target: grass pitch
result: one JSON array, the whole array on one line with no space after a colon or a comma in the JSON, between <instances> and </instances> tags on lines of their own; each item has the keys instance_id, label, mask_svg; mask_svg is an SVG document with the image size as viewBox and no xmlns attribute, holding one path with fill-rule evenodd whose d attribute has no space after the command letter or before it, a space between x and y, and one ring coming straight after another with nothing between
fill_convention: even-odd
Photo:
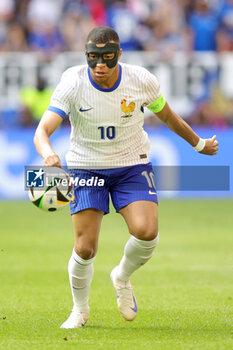
<instances>
[{"instance_id":1,"label":"grass pitch","mask_svg":"<svg viewBox=\"0 0 233 350\"><path fill-rule=\"evenodd\" d=\"M0 232L0 349L9 350L46 349L80 349L84 350L113 349L146 349L183 350L191 349L204 350L233 349L233 200L191 201L181 201L165 200L160 202L159 210L160 224L160 243L153 259L133 275L132 280L139 309L137 318L132 322L127 322L118 314L115 293L108 274L121 258L124 245L128 238L127 228L121 216L113 213L104 217L101 231L98 254L95 263L95 271L90 298L91 315L87 324L83 329L63 330L59 328L61 324L68 316L72 307L67 271L67 265L71 254L73 243L72 226L68 208L58 213L44 213L29 203L0 202L1 227Z\"/></svg>"}]
</instances>

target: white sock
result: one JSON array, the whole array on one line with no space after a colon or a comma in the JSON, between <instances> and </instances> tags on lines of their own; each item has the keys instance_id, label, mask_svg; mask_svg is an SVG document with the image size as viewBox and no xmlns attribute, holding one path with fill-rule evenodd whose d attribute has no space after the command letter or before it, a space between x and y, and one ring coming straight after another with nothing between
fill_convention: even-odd
<instances>
[{"instance_id":1,"label":"white sock","mask_svg":"<svg viewBox=\"0 0 233 350\"><path fill-rule=\"evenodd\" d=\"M85 260L78 256L78 255L73 249L72 255L69 261L68 268L69 277L71 289L74 305L80 312L89 310L88 302L89 296L90 287L92 280L94 270L93 263L95 257L89 260Z\"/></svg>"},{"instance_id":2,"label":"white sock","mask_svg":"<svg viewBox=\"0 0 233 350\"><path fill-rule=\"evenodd\" d=\"M121 260L117 270L116 276L116 280L123 281L129 281L131 275L139 268L143 265L153 256L155 248L158 244L159 240L159 233L156 238L150 241L146 241L140 240L132 236L130 238L127 242L124 249L124 255Z\"/></svg>"}]
</instances>

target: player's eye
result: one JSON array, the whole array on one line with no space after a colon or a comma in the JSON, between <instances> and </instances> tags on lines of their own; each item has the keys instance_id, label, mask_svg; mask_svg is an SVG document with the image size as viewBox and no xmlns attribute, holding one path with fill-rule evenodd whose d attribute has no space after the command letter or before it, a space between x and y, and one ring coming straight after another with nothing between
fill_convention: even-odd
<instances>
[{"instance_id":1,"label":"player's eye","mask_svg":"<svg viewBox=\"0 0 233 350\"><path fill-rule=\"evenodd\" d=\"M98 54L90 53L89 52L88 57L92 60L97 60L98 58Z\"/></svg>"},{"instance_id":2,"label":"player's eye","mask_svg":"<svg viewBox=\"0 0 233 350\"><path fill-rule=\"evenodd\" d=\"M115 54L113 53L106 53L108 54L104 54L103 57L105 60L109 60L113 59Z\"/></svg>"}]
</instances>

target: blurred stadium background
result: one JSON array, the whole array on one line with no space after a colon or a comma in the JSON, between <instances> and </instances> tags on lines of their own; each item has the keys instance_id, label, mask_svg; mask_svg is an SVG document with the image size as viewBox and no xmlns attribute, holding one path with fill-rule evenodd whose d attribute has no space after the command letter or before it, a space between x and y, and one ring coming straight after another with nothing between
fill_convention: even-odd
<instances>
[{"instance_id":1,"label":"blurred stadium background","mask_svg":"<svg viewBox=\"0 0 233 350\"><path fill-rule=\"evenodd\" d=\"M141 65L147 68L159 78L162 91L170 104L202 137L209 137L216 133L221 144L219 154L215 157L208 157L197 154L190 146L159 123L157 119L151 116L149 111L145 111L145 127L149 134L152 143L151 158L154 165L176 166L185 165L229 166L229 170L233 165L232 149L233 144L233 0L121 0L0 0L0 195L0 199L25 199L24 182L24 165L43 164L35 150L32 140L35 128L48 104L53 89L59 81L62 72L70 66L85 63L84 46L86 35L94 26L103 25L112 26L119 34L123 51L122 62ZM53 145L64 161L65 147L69 142L69 121L66 120L53 138ZM223 191L186 192L182 191L171 192L165 191L161 195L172 196L232 196L233 192L228 188Z\"/></svg>"}]
</instances>

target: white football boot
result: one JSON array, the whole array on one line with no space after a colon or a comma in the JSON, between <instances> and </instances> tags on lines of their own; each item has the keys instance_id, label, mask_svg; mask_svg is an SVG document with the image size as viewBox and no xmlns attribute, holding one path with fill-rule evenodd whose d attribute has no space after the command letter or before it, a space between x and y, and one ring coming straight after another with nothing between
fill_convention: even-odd
<instances>
[{"instance_id":1,"label":"white football boot","mask_svg":"<svg viewBox=\"0 0 233 350\"><path fill-rule=\"evenodd\" d=\"M117 298L117 303L120 314L126 319L124 320L130 321L134 320L137 314L137 305L136 301L130 281L125 282L123 281L116 281L116 270L118 267L117 265L112 271L110 275L112 282L116 292Z\"/></svg>"},{"instance_id":2,"label":"white football boot","mask_svg":"<svg viewBox=\"0 0 233 350\"><path fill-rule=\"evenodd\" d=\"M60 328L68 329L79 328L84 327L89 317L89 309L88 309L84 312L82 312L78 311L76 307L74 306L72 311L68 319L62 324Z\"/></svg>"}]
</instances>

